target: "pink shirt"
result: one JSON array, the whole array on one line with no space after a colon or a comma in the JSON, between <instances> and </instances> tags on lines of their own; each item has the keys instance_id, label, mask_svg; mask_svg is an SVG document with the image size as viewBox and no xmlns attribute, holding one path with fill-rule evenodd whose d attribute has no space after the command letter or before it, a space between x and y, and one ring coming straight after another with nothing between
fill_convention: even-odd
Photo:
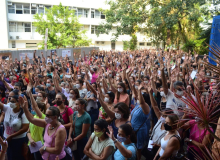
<instances>
[{"instance_id":1,"label":"pink shirt","mask_svg":"<svg viewBox=\"0 0 220 160\"><path fill-rule=\"evenodd\" d=\"M51 124L47 124L45 129L44 140L45 141L44 146L51 147L55 147L55 137L56 139L55 135L58 129L61 128L66 128L62 125L61 124L51 136L48 135L48 129L50 125ZM48 153L49 152L44 152L42 156L43 159L46 160L55 160L55 159L57 155ZM65 153L64 148L65 144L63 144L63 147L61 152L58 156L60 160L61 159L65 157L66 155L66 151ZM66 137L66 134L65 135Z\"/></svg>"},{"instance_id":2,"label":"pink shirt","mask_svg":"<svg viewBox=\"0 0 220 160\"><path fill-rule=\"evenodd\" d=\"M64 121L64 124L68 124L70 121L69 120L69 116L70 116L74 113L71 107L66 106L65 110L61 113L59 114L61 114ZM57 105L53 105L56 107L57 107Z\"/></svg>"},{"instance_id":3,"label":"pink shirt","mask_svg":"<svg viewBox=\"0 0 220 160\"><path fill-rule=\"evenodd\" d=\"M115 105L116 104L120 102L124 102L123 103L127 104L128 108L129 106L129 95L127 94L122 94L124 95L120 94L119 100L117 100L117 93L114 100Z\"/></svg>"},{"instance_id":4,"label":"pink shirt","mask_svg":"<svg viewBox=\"0 0 220 160\"><path fill-rule=\"evenodd\" d=\"M210 134L208 130L204 129L203 130L199 130L198 125L195 120L191 120L189 121L190 127L190 134L189 138L200 143L202 143L203 140L205 136L206 135ZM203 155L201 150L196 146L191 143L188 143L188 147L189 147L188 150L190 150L189 148L191 148L195 150L199 156L202 156ZM210 129L213 131L213 130L211 127Z\"/></svg>"},{"instance_id":5,"label":"pink shirt","mask_svg":"<svg viewBox=\"0 0 220 160\"><path fill-rule=\"evenodd\" d=\"M95 71L92 75L92 78L91 83L95 83L99 75L98 72L96 75Z\"/></svg>"}]
</instances>

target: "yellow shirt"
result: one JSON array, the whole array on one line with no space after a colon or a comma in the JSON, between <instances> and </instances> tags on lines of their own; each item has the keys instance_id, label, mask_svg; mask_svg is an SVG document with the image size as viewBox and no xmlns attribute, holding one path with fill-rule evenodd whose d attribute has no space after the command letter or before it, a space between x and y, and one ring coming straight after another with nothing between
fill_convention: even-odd
<instances>
[{"instance_id":1,"label":"yellow shirt","mask_svg":"<svg viewBox=\"0 0 220 160\"><path fill-rule=\"evenodd\" d=\"M42 143L43 145L44 143L43 138L43 134L42 136L44 129L44 128L37 126L31 123L30 123L29 127L31 136L34 141L36 142L41 141ZM41 119L45 119L45 114L42 113L42 115ZM39 118L36 114L34 117L35 118ZM28 146L30 143L31 142L28 142Z\"/></svg>"}]
</instances>

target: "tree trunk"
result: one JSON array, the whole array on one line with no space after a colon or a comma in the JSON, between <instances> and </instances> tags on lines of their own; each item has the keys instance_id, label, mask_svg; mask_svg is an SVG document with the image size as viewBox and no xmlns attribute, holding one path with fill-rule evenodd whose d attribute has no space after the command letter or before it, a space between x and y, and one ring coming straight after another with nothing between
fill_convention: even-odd
<instances>
[{"instance_id":1,"label":"tree trunk","mask_svg":"<svg viewBox=\"0 0 220 160\"><path fill-rule=\"evenodd\" d=\"M171 30L169 28L167 31L167 42L166 42L169 47L171 44Z\"/></svg>"},{"instance_id":2,"label":"tree trunk","mask_svg":"<svg viewBox=\"0 0 220 160\"><path fill-rule=\"evenodd\" d=\"M187 42L187 38L185 34L183 32L182 26L180 22L181 21L178 21L178 25L180 33L182 37L183 43L186 43Z\"/></svg>"}]
</instances>

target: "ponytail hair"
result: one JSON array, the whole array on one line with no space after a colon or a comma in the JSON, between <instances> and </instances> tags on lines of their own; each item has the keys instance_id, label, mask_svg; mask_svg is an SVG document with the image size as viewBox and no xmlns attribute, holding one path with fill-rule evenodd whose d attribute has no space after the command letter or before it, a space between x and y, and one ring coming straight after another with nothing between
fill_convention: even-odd
<instances>
[{"instance_id":1,"label":"ponytail hair","mask_svg":"<svg viewBox=\"0 0 220 160\"><path fill-rule=\"evenodd\" d=\"M58 121L62 124L64 124L64 121L61 114L60 113L59 109L58 108L54 106L50 106L48 109L52 111L52 116L57 116Z\"/></svg>"},{"instance_id":2,"label":"ponytail hair","mask_svg":"<svg viewBox=\"0 0 220 160\"><path fill-rule=\"evenodd\" d=\"M137 138L135 133L131 126L128 124L124 124L119 127L120 128L121 128L126 136L129 136L130 134L130 139L132 143L137 143Z\"/></svg>"}]
</instances>

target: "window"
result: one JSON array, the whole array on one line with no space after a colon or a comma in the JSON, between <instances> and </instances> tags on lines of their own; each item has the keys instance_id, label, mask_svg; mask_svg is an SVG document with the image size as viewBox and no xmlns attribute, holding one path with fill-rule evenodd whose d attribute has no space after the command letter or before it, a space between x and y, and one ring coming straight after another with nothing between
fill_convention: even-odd
<instances>
[{"instance_id":1,"label":"window","mask_svg":"<svg viewBox=\"0 0 220 160\"><path fill-rule=\"evenodd\" d=\"M78 7L78 16L82 16L83 14L83 9L79 9Z\"/></svg>"},{"instance_id":2,"label":"window","mask_svg":"<svg viewBox=\"0 0 220 160\"><path fill-rule=\"evenodd\" d=\"M15 23L17 24L17 28L16 32L24 32L23 24L24 23L20 22Z\"/></svg>"},{"instance_id":3,"label":"window","mask_svg":"<svg viewBox=\"0 0 220 160\"><path fill-rule=\"evenodd\" d=\"M149 42L147 42L147 46L151 46L151 43Z\"/></svg>"},{"instance_id":4,"label":"window","mask_svg":"<svg viewBox=\"0 0 220 160\"><path fill-rule=\"evenodd\" d=\"M16 44L15 41L12 41L12 48L16 48Z\"/></svg>"},{"instance_id":5,"label":"window","mask_svg":"<svg viewBox=\"0 0 220 160\"><path fill-rule=\"evenodd\" d=\"M95 18L100 18L100 12L97 10L95 10Z\"/></svg>"},{"instance_id":6,"label":"window","mask_svg":"<svg viewBox=\"0 0 220 160\"><path fill-rule=\"evenodd\" d=\"M75 10L75 16L78 16L78 12L77 8L73 9Z\"/></svg>"},{"instance_id":7,"label":"window","mask_svg":"<svg viewBox=\"0 0 220 160\"><path fill-rule=\"evenodd\" d=\"M46 9L50 9L52 7L50 6L45 6L45 15L47 13Z\"/></svg>"},{"instance_id":8,"label":"window","mask_svg":"<svg viewBox=\"0 0 220 160\"><path fill-rule=\"evenodd\" d=\"M105 15L101 12L101 19L105 19Z\"/></svg>"},{"instance_id":9,"label":"window","mask_svg":"<svg viewBox=\"0 0 220 160\"><path fill-rule=\"evenodd\" d=\"M16 22L9 22L9 32L16 32Z\"/></svg>"},{"instance_id":10,"label":"window","mask_svg":"<svg viewBox=\"0 0 220 160\"><path fill-rule=\"evenodd\" d=\"M144 42L140 42L139 45L140 46L144 46Z\"/></svg>"},{"instance_id":11,"label":"window","mask_svg":"<svg viewBox=\"0 0 220 160\"><path fill-rule=\"evenodd\" d=\"M37 48L37 43L26 43L26 48Z\"/></svg>"},{"instance_id":12,"label":"window","mask_svg":"<svg viewBox=\"0 0 220 160\"><path fill-rule=\"evenodd\" d=\"M31 23L24 23L24 31L27 32L31 32Z\"/></svg>"},{"instance_id":13,"label":"window","mask_svg":"<svg viewBox=\"0 0 220 160\"><path fill-rule=\"evenodd\" d=\"M15 4L11 4L13 5L9 5L8 8L8 13L15 13Z\"/></svg>"},{"instance_id":14,"label":"window","mask_svg":"<svg viewBox=\"0 0 220 160\"><path fill-rule=\"evenodd\" d=\"M95 11L93 9L91 12L91 18L95 18Z\"/></svg>"},{"instance_id":15,"label":"window","mask_svg":"<svg viewBox=\"0 0 220 160\"><path fill-rule=\"evenodd\" d=\"M88 18L88 9L84 9L83 16L83 17Z\"/></svg>"},{"instance_id":16,"label":"window","mask_svg":"<svg viewBox=\"0 0 220 160\"><path fill-rule=\"evenodd\" d=\"M30 5L28 4L24 4L23 6L24 14L30 14Z\"/></svg>"},{"instance_id":17,"label":"window","mask_svg":"<svg viewBox=\"0 0 220 160\"><path fill-rule=\"evenodd\" d=\"M95 26L91 26L91 34L95 34Z\"/></svg>"},{"instance_id":18,"label":"window","mask_svg":"<svg viewBox=\"0 0 220 160\"><path fill-rule=\"evenodd\" d=\"M38 5L38 14L42 14L40 13L44 14L44 6L42 5Z\"/></svg>"},{"instance_id":19,"label":"window","mask_svg":"<svg viewBox=\"0 0 220 160\"><path fill-rule=\"evenodd\" d=\"M31 14L36 14L37 12L37 7L31 7Z\"/></svg>"},{"instance_id":20,"label":"window","mask_svg":"<svg viewBox=\"0 0 220 160\"><path fill-rule=\"evenodd\" d=\"M22 5L23 4L16 4L16 14L23 14Z\"/></svg>"}]
</instances>

